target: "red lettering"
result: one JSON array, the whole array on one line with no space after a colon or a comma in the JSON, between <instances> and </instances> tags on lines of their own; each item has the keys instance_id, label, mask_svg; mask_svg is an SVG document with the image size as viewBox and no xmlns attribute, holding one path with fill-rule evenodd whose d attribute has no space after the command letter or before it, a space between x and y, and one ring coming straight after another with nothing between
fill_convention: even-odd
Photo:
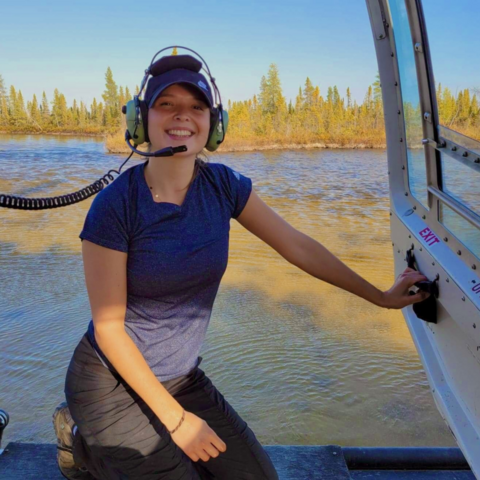
<instances>
[{"instance_id":1,"label":"red lettering","mask_svg":"<svg viewBox=\"0 0 480 480\"><path fill-rule=\"evenodd\" d=\"M431 246L435 244L440 242L440 241L436 235L432 232L430 228L426 227L426 228L420 231L419 233L428 245Z\"/></svg>"}]
</instances>

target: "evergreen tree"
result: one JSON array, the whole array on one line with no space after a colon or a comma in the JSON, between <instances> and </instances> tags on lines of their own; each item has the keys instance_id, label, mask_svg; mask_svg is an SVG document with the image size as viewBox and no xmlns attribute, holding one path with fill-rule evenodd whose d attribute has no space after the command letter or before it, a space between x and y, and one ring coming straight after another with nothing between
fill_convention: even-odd
<instances>
[{"instance_id":1,"label":"evergreen tree","mask_svg":"<svg viewBox=\"0 0 480 480\"><path fill-rule=\"evenodd\" d=\"M69 113L66 100L64 95L59 92L57 88L54 91L54 98L52 108L52 115L53 121L55 126L60 127L64 127L71 123L71 116Z\"/></svg>"},{"instance_id":2,"label":"evergreen tree","mask_svg":"<svg viewBox=\"0 0 480 480\"><path fill-rule=\"evenodd\" d=\"M289 115L293 115L294 113L294 108L292 104L292 102L290 99L288 106L288 113Z\"/></svg>"},{"instance_id":3,"label":"evergreen tree","mask_svg":"<svg viewBox=\"0 0 480 480\"><path fill-rule=\"evenodd\" d=\"M305 83L305 87L303 92L303 96L304 100L303 105L305 108L310 109L314 106L314 92L315 90L310 79L308 76Z\"/></svg>"},{"instance_id":4,"label":"evergreen tree","mask_svg":"<svg viewBox=\"0 0 480 480\"><path fill-rule=\"evenodd\" d=\"M7 98L7 94L6 89L3 78L0 74L0 125L6 124L5 120L8 115Z\"/></svg>"},{"instance_id":5,"label":"evergreen tree","mask_svg":"<svg viewBox=\"0 0 480 480\"><path fill-rule=\"evenodd\" d=\"M40 129L41 129L41 113L39 109L38 102L35 94L34 93L32 102L30 104L29 112L30 120L33 124L35 126Z\"/></svg>"},{"instance_id":6,"label":"evergreen tree","mask_svg":"<svg viewBox=\"0 0 480 480\"><path fill-rule=\"evenodd\" d=\"M286 104L283 95L279 76L278 67L272 63L269 68L268 77L262 76L260 88L259 102L263 113L265 114L276 115L286 111Z\"/></svg>"},{"instance_id":7,"label":"evergreen tree","mask_svg":"<svg viewBox=\"0 0 480 480\"><path fill-rule=\"evenodd\" d=\"M347 108L350 110L352 108L352 104L350 88L348 86L347 91Z\"/></svg>"},{"instance_id":8,"label":"evergreen tree","mask_svg":"<svg viewBox=\"0 0 480 480\"><path fill-rule=\"evenodd\" d=\"M79 123L79 109L75 98L73 101L73 102L70 112L72 118L72 122L74 125L78 125Z\"/></svg>"},{"instance_id":9,"label":"evergreen tree","mask_svg":"<svg viewBox=\"0 0 480 480\"><path fill-rule=\"evenodd\" d=\"M0 99L7 96L7 92L6 89L2 75L0 75Z\"/></svg>"},{"instance_id":10,"label":"evergreen tree","mask_svg":"<svg viewBox=\"0 0 480 480\"><path fill-rule=\"evenodd\" d=\"M260 105L263 113L266 113L268 108L267 106L268 104L268 84L265 76L262 76L260 85L259 102Z\"/></svg>"},{"instance_id":11,"label":"evergreen tree","mask_svg":"<svg viewBox=\"0 0 480 480\"><path fill-rule=\"evenodd\" d=\"M42 122L41 120L42 125L47 126L50 122L50 113L49 104L46 95L45 91L43 91L42 98L42 102L40 107Z\"/></svg>"},{"instance_id":12,"label":"evergreen tree","mask_svg":"<svg viewBox=\"0 0 480 480\"><path fill-rule=\"evenodd\" d=\"M102 102L100 102L97 107L97 125L102 126L103 124L104 118L103 120L104 114L104 107Z\"/></svg>"},{"instance_id":13,"label":"evergreen tree","mask_svg":"<svg viewBox=\"0 0 480 480\"><path fill-rule=\"evenodd\" d=\"M90 117L93 124L98 124L98 107L97 102L95 97L92 102L92 104L90 108Z\"/></svg>"},{"instance_id":14,"label":"evergreen tree","mask_svg":"<svg viewBox=\"0 0 480 480\"><path fill-rule=\"evenodd\" d=\"M120 113L118 90L118 88L113 78L113 74L109 66L105 75L105 90L102 96L104 102L104 109L109 113L105 116L108 120L107 128L108 127L116 126L118 124L117 119L119 119Z\"/></svg>"},{"instance_id":15,"label":"evergreen tree","mask_svg":"<svg viewBox=\"0 0 480 480\"><path fill-rule=\"evenodd\" d=\"M304 100L304 99L301 86L300 88L299 86L299 92L296 98L295 109L296 112L298 112L303 108Z\"/></svg>"},{"instance_id":16,"label":"evergreen tree","mask_svg":"<svg viewBox=\"0 0 480 480\"><path fill-rule=\"evenodd\" d=\"M86 125L87 121L88 113L85 104L81 100L78 116L78 124L80 127L84 127Z\"/></svg>"}]
</instances>

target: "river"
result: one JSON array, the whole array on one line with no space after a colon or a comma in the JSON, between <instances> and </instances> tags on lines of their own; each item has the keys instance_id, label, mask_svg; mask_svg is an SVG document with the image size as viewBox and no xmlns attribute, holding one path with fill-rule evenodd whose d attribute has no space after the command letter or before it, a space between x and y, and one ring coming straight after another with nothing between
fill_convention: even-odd
<instances>
[{"instance_id":1,"label":"river","mask_svg":"<svg viewBox=\"0 0 480 480\"><path fill-rule=\"evenodd\" d=\"M455 441L435 407L423 369L400 310L385 310L310 276L290 264L233 220L229 264L219 291L205 343L201 352L203 369L264 444L334 444L356 446L455 446ZM73 206L38 212L0 209L0 366L0 407L10 413L11 421L4 434L2 447L10 441L54 443L55 439L50 419L55 407L63 398L64 376L73 351L91 319L82 266L80 232L92 198ZM392 247L390 237L386 150L302 150L212 154L209 161L224 163L251 178L260 197L295 227L322 243L347 265L382 290L390 288L394 280ZM121 155L106 155L102 141L96 138L0 135L0 193L43 197L68 193L84 187L124 161ZM124 169L140 162L132 159Z\"/></svg>"}]
</instances>

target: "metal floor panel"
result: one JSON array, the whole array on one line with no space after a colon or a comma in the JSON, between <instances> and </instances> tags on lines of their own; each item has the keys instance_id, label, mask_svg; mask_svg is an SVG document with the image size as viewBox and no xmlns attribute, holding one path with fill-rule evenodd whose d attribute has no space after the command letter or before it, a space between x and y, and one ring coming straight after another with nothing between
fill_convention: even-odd
<instances>
[{"instance_id":1,"label":"metal floor panel","mask_svg":"<svg viewBox=\"0 0 480 480\"><path fill-rule=\"evenodd\" d=\"M270 456L279 474L280 480L417 480L475 480L473 474L468 471L348 471L344 458L341 447L337 446L265 446L266 450ZM56 448L54 444L9 443L0 457L0 480L64 480L63 476L59 473L56 462Z\"/></svg>"}]
</instances>

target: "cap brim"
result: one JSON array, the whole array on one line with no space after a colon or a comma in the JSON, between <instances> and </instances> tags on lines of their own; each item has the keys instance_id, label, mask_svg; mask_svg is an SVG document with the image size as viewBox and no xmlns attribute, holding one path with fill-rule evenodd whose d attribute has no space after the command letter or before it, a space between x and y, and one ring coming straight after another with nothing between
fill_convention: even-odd
<instances>
[{"instance_id":1,"label":"cap brim","mask_svg":"<svg viewBox=\"0 0 480 480\"><path fill-rule=\"evenodd\" d=\"M165 85L163 85L156 90L152 96L148 105L148 108L151 108L154 104L159 95L167 88L173 85L178 84L188 84L193 86L200 94L204 102L207 104L210 109L213 108L213 104L208 97L199 87L196 83L191 81L186 80L184 81L174 81Z\"/></svg>"}]
</instances>

